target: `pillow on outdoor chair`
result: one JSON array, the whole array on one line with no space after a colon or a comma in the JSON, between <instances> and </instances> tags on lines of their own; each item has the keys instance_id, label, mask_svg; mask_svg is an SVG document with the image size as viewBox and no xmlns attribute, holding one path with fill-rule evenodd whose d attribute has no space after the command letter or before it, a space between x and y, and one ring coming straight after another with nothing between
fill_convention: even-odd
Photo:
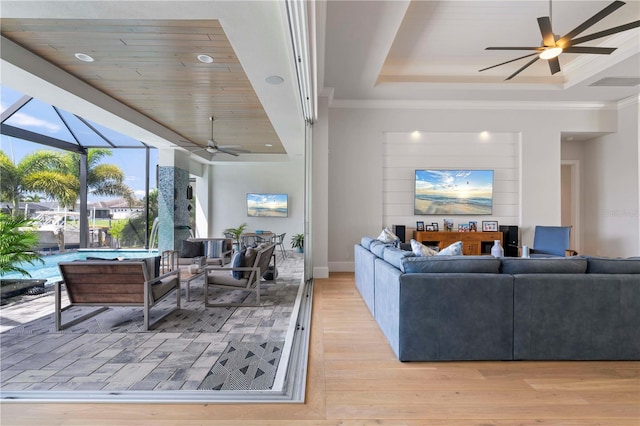
<instances>
[{"instance_id":1,"label":"pillow on outdoor chair","mask_svg":"<svg viewBox=\"0 0 640 426\"><path fill-rule=\"evenodd\" d=\"M199 256L204 256L204 243L197 241L196 242L187 240L183 240L182 245L182 249L180 253L180 257L187 258L193 258Z\"/></svg>"}]
</instances>

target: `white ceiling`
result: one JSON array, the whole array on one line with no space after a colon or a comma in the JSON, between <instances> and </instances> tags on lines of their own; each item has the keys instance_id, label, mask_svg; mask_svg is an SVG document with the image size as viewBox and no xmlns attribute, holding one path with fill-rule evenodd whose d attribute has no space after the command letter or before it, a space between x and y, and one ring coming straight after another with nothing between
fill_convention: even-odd
<instances>
[{"instance_id":1,"label":"white ceiling","mask_svg":"<svg viewBox=\"0 0 640 426\"><path fill-rule=\"evenodd\" d=\"M639 86L623 87L589 87L592 83L606 77L640 77L640 29L634 29L583 44L618 48L612 55L583 55L563 53L560 57L562 72L551 77L546 61L540 60L510 81L503 81L530 59L525 59L481 73L477 70L531 53L526 51L485 51L487 46L540 46L541 37L536 18L549 15L549 0L521 1L468 1L447 0L443 1L328 1L326 9L326 38L324 86L334 89L334 99L355 100L550 101L610 102L639 94ZM555 33L562 36L607 6L611 1L557 1L552 2L552 25ZM640 19L640 1L631 1L581 34L585 35Z\"/></svg>"},{"instance_id":2,"label":"white ceiling","mask_svg":"<svg viewBox=\"0 0 640 426\"><path fill-rule=\"evenodd\" d=\"M503 80L522 65L522 60L481 73L477 70L523 55L528 52L485 51L486 46L540 45L540 36L536 18L549 15L549 0L461 1L369 1L317 0L313 5L318 22L316 32L318 89L333 89L333 99L339 101L412 101L485 102L489 101L606 103L639 95L640 86L616 87L593 87L589 85L605 77L640 78L640 28L585 44L619 48L612 55L560 55L562 72L552 77L542 59L509 82ZM12 18L139 19L218 19L289 156L303 154L304 128L295 81L296 75L284 1L52 1L2 0L1 17ZM87 118L160 146L173 140L171 125L159 126L152 118L139 116L129 109L114 105L100 95L86 90L74 93L74 87L66 87L64 92L32 75L20 74L3 60L2 81L12 87L19 82L31 91L67 104L60 107L92 115ZM609 4L608 0L557 0L553 2L553 32L563 35ZM627 4L584 33L589 33L640 19L640 0L627 0ZM274 74L284 76L286 84L276 87L266 84L264 78Z\"/></svg>"}]
</instances>

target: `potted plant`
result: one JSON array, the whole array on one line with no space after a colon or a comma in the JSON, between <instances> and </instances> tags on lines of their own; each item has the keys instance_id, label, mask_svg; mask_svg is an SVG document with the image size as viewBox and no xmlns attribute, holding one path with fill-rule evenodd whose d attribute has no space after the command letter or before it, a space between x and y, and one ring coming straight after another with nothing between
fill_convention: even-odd
<instances>
[{"instance_id":1,"label":"potted plant","mask_svg":"<svg viewBox=\"0 0 640 426\"><path fill-rule=\"evenodd\" d=\"M0 213L0 277L8 273L16 272L24 276L31 277L30 273L21 267L21 263L28 263L33 265L37 262L44 263L39 254L34 249L38 242L38 234L29 228L33 224L33 220L18 216L14 217L6 214ZM2 279L1 293L5 296L9 294L18 293L35 286L39 286L44 287L45 280L23 279Z\"/></svg>"},{"instance_id":2,"label":"potted plant","mask_svg":"<svg viewBox=\"0 0 640 426\"><path fill-rule=\"evenodd\" d=\"M235 250L239 250L241 245L241 237L248 225L245 223L242 224L236 228L228 228L224 230L224 235L230 234L232 237L234 241L234 248Z\"/></svg>"},{"instance_id":3,"label":"potted plant","mask_svg":"<svg viewBox=\"0 0 640 426\"><path fill-rule=\"evenodd\" d=\"M295 248L297 252L301 253L303 252L304 242L304 234L296 234L292 236L291 240L291 244L292 248Z\"/></svg>"}]
</instances>

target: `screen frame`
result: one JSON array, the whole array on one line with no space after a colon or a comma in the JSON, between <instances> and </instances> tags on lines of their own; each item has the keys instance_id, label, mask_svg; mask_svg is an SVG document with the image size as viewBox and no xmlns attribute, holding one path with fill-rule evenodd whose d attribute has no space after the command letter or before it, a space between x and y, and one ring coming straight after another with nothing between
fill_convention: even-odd
<instances>
[{"instance_id":1,"label":"screen frame","mask_svg":"<svg viewBox=\"0 0 640 426\"><path fill-rule=\"evenodd\" d=\"M246 194L246 205L247 217L266 218L287 218L289 213L289 198L287 193L271 193L255 192L251 192ZM284 197L285 206L285 210L284 214L279 213L276 211L272 211L266 214L252 214L251 199L256 197L264 197L269 198L280 197Z\"/></svg>"}]
</instances>

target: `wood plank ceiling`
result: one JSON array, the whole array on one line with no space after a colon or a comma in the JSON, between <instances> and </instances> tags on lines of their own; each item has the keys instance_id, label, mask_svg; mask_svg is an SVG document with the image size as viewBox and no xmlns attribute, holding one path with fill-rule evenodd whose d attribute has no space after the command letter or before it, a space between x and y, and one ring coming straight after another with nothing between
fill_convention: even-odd
<instances>
[{"instance_id":1,"label":"wood plank ceiling","mask_svg":"<svg viewBox=\"0 0 640 426\"><path fill-rule=\"evenodd\" d=\"M281 154L285 151L222 27L218 20L132 20L0 19L0 28L4 36L132 108L137 110L184 137L184 141L171 141L184 146L191 142L204 148L211 136L210 115L216 118L213 129L214 139L221 145L238 145L254 153ZM75 58L75 53L83 53L95 58L93 63L82 62ZM212 64L201 63L197 57L204 53L214 59Z\"/></svg>"}]
</instances>

